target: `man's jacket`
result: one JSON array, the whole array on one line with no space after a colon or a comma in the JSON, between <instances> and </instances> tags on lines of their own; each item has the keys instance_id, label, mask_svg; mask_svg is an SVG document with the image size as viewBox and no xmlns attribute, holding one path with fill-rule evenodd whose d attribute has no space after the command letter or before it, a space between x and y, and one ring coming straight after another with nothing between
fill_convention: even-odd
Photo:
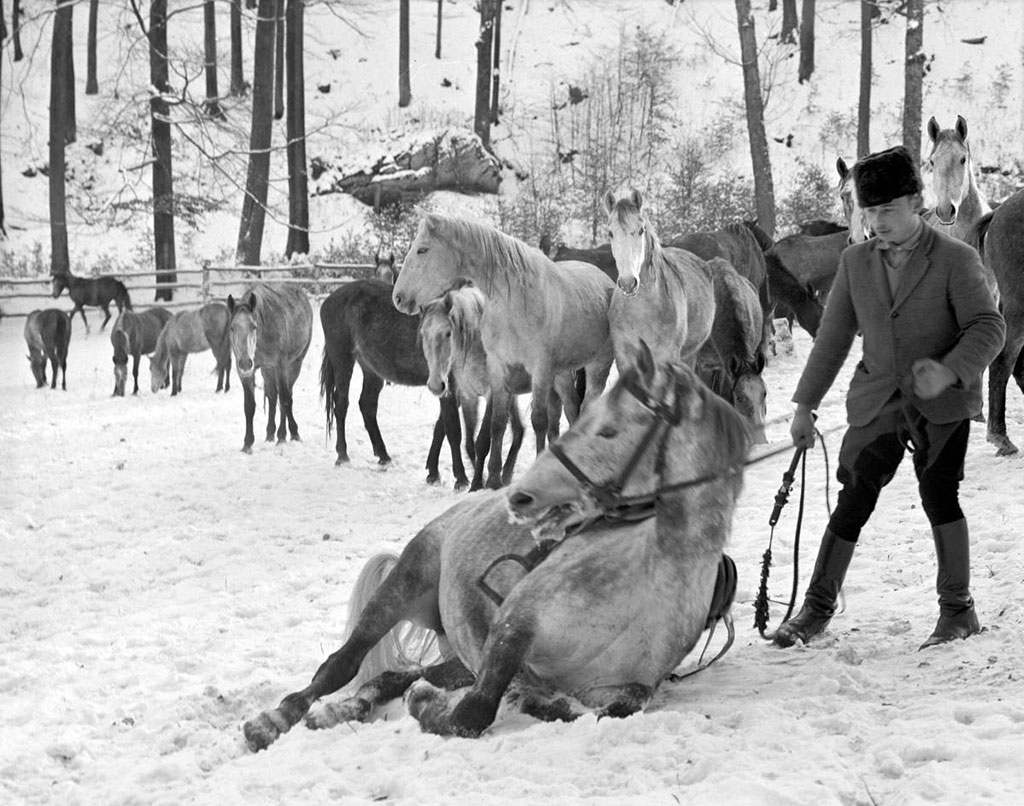
<instances>
[{"instance_id":1,"label":"man's jacket","mask_svg":"<svg viewBox=\"0 0 1024 806\"><path fill-rule=\"evenodd\" d=\"M857 364L847 395L848 424L859 427L871 422L898 391L931 422L948 423L976 416L982 409L981 375L1003 346L1006 325L988 288L978 253L970 246L926 226L916 247L898 271L900 280L894 297L891 293L877 238L844 249L818 334L792 400L816 409L843 365L858 331L863 335L863 359ZM912 363L921 358L934 358L953 371L959 380L932 400L919 400L913 393Z\"/></svg>"}]
</instances>

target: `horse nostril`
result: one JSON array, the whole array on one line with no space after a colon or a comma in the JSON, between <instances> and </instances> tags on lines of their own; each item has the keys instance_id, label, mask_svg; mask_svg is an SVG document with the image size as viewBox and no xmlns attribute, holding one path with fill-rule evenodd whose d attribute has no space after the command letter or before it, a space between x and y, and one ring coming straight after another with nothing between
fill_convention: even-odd
<instances>
[{"instance_id":1,"label":"horse nostril","mask_svg":"<svg viewBox=\"0 0 1024 806\"><path fill-rule=\"evenodd\" d=\"M401 294L395 293L393 296L393 304L397 309L402 310L403 308L403 298Z\"/></svg>"},{"instance_id":2,"label":"horse nostril","mask_svg":"<svg viewBox=\"0 0 1024 806\"><path fill-rule=\"evenodd\" d=\"M509 494L509 505L515 508L524 508L532 504L534 500L533 496L523 492L517 492Z\"/></svg>"}]
</instances>

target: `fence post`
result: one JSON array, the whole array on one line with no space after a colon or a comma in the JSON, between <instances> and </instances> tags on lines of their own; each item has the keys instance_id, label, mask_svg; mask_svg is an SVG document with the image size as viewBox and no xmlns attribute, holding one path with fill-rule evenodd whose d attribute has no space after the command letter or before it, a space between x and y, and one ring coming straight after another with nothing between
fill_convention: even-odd
<instances>
[{"instance_id":1,"label":"fence post","mask_svg":"<svg viewBox=\"0 0 1024 806\"><path fill-rule=\"evenodd\" d=\"M315 296L318 300L322 293L321 282L320 284L321 270L320 265L316 260L312 264L312 274L314 281Z\"/></svg>"},{"instance_id":2,"label":"fence post","mask_svg":"<svg viewBox=\"0 0 1024 806\"><path fill-rule=\"evenodd\" d=\"M201 285L201 297L204 304L208 303L211 297L210 288L210 264L209 260L204 260L202 264Z\"/></svg>"}]
</instances>

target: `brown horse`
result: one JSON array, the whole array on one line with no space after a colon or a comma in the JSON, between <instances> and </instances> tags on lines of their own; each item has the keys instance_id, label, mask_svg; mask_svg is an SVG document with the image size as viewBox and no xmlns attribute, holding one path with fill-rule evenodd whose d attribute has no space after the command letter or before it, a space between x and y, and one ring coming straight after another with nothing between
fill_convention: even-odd
<instances>
[{"instance_id":1,"label":"brown horse","mask_svg":"<svg viewBox=\"0 0 1024 806\"><path fill-rule=\"evenodd\" d=\"M320 390L324 399L328 435L333 425L336 429L336 466L349 462L346 427L351 379L356 365L360 368L362 383L358 405L373 452L382 466L392 461L380 431L377 415L380 395L385 383L420 387L428 383L429 369L417 344L418 317L408 317L397 311L391 303L391 280L363 279L344 284L331 293L321 306L320 317L325 339L320 375ZM426 462L428 484L440 483L439 456L446 436L450 445L455 489L462 490L469 484L461 454L458 406L460 397L444 396L440 401L440 408ZM473 458L472 432L476 422L476 397L461 397L467 432L467 453Z\"/></svg>"},{"instance_id":2,"label":"brown horse","mask_svg":"<svg viewBox=\"0 0 1024 806\"><path fill-rule=\"evenodd\" d=\"M251 454L254 441L253 420L255 413L255 373L258 368L263 377L265 399L269 402L266 441L274 441L276 412L280 400L280 423L276 431L278 444L283 443L289 430L292 440L299 440L298 426L294 418L292 390L312 338L312 307L304 291L289 285L258 282L248 288L237 302L230 294L227 301L229 343L235 358L237 372L242 383L244 399L243 408L246 422L243 451Z\"/></svg>"},{"instance_id":3,"label":"brown horse","mask_svg":"<svg viewBox=\"0 0 1024 806\"><path fill-rule=\"evenodd\" d=\"M754 444L766 444L765 422L767 390L762 374L767 362L768 337L763 325L759 296L752 283L723 258L714 258L707 262L713 276L715 297L715 315L711 335L698 354L696 366L698 375L717 394L732 404L747 424Z\"/></svg>"},{"instance_id":4,"label":"brown horse","mask_svg":"<svg viewBox=\"0 0 1024 806\"><path fill-rule=\"evenodd\" d=\"M222 303L209 303L198 310L178 312L171 317L161 331L150 360L151 382L151 391L156 394L170 383L172 397L182 390L182 378L188 354L212 350L216 360L217 385L215 392L230 391L231 346L228 336L229 309Z\"/></svg>"},{"instance_id":5,"label":"brown horse","mask_svg":"<svg viewBox=\"0 0 1024 806\"><path fill-rule=\"evenodd\" d=\"M131 308L130 296L124 284L112 276L101 276L94 278L80 278L68 272L54 274L52 278L52 297L57 299L65 288L75 305L71 313L72 318L76 312L80 314L88 334L90 330L84 311L84 306L97 306L103 310L105 317L101 326L101 332L111 317L109 306L111 302L115 303L119 312Z\"/></svg>"},{"instance_id":6,"label":"brown horse","mask_svg":"<svg viewBox=\"0 0 1024 806\"><path fill-rule=\"evenodd\" d=\"M554 388L570 423L574 422L581 407L572 379L572 371L585 368L587 383L583 408L597 399L605 388L613 357L607 310L614 284L592 265L574 262L555 264L537 249L482 223L430 213L423 218L393 291L394 306L406 314L417 313L464 278L470 279L486 295L487 303L480 330L487 356L492 408L491 447L486 486L500 487L502 463L500 447L508 421L510 398L505 382L514 367L521 366L532 378L531 418L539 454L558 433L559 422L550 417L547 402Z\"/></svg>"},{"instance_id":7,"label":"brown horse","mask_svg":"<svg viewBox=\"0 0 1024 806\"><path fill-rule=\"evenodd\" d=\"M1006 322L1006 335L1003 349L988 367L988 440L997 446L997 455L1009 455L1017 452L1018 448L1009 438L1006 431L1006 389L1010 376L1014 378L1019 388L1024 392L1024 189L1009 197L998 208L982 217L965 240L978 249L998 288L999 305Z\"/></svg>"},{"instance_id":8,"label":"brown horse","mask_svg":"<svg viewBox=\"0 0 1024 806\"><path fill-rule=\"evenodd\" d=\"M614 295L608 314L619 372L624 372L634 360L641 340L653 348L657 359L674 361L681 358L692 367L700 349L710 336L715 313L715 295L712 275L705 260L679 248L663 248L647 218L642 194L636 189L618 200L610 191L605 197L611 245L619 275L616 282L619 293Z\"/></svg>"},{"instance_id":9,"label":"brown horse","mask_svg":"<svg viewBox=\"0 0 1024 806\"><path fill-rule=\"evenodd\" d=\"M27 317L24 329L24 335L29 353L28 357L37 388L43 388L46 383L46 368L48 359L52 368L51 390L56 388L58 367L62 374L61 388L66 391L66 374L68 350L72 331L72 316L56 308L32 311Z\"/></svg>"},{"instance_id":10,"label":"brown horse","mask_svg":"<svg viewBox=\"0 0 1024 806\"><path fill-rule=\"evenodd\" d=\"M115 382L113 396L124 396L129 355L133 360L132 372L134 385L133 394L138 394L138 373L141 355L150 355L156 348L161 331L173 315L170 311L162 307L154 307L140 313L125 309L118 317L110 333L110 339L113 349L113 358Z\"/></svg>"},{"instance_id":11,"label":"brown horse","mask_svg":"<svg viewBox=\"0 0 1024 806\"><path fill-rule=\"evenodd\" d=\"M721 618L729 626L734 587L724 546L730 534L748 446L747 432L735 411L716 396L681 362L655 366L650 350L641 344L635 362L528 471L505 495L491 491L465 499L425 526L409 543L352 624L347 640L318 669L309 684L243 725L249 749L262 750L304 718L310 727L328 727L346 721L366 721L375 705L399 696L421 677L407 698L409 710L426 732L476 738L493 723L507 691L524 712L543 719L573 719L581 712L568 699L603 716L623 717L644 709L659 686L693 649L703 632ZM314 702L352 682L370 651L404 620L442 636L445 661L434 667L392 664L346 699L309 713ZM463 696L449 696L434 685L454 688L472 684ZM537 549L537 535L544 535L547 553ZM381 566L373 559L363 571Z\"/></svg>"}]
</instances>

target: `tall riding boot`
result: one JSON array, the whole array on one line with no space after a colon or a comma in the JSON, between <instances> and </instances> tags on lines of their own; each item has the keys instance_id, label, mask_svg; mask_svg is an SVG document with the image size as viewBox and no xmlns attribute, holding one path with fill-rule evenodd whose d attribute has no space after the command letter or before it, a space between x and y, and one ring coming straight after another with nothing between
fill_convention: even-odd
<instances>
[{"instance_id":1,"label":"tall riding boot","mask_svg":"<svg viewBox=\"0 0 1024 806\"><path fill-rule=\"evenodd\" d=\"M957 639L964 639L981 631L980 625L969 588L970 576L970 558L968 530L966 520L961 520L933 527L938 566L936 587L938 594L940 613L935 629L928 639L921 645L921 649Z\"/></svg>"},{"instance_id":2,"label":"tall riding boot","mask_svg":"<svg viewBox=\"0 0 1024 806\"><path fill-rule=\"evenodd\" d=\"M838 537L827 528L822 539L811 580L808 586L803 605L798 613L779 627L773 639L775 646L788 647L799 641L806 643L825 629L835 612L837 599L856 544Z\"/></svg>"}]
</instances>

